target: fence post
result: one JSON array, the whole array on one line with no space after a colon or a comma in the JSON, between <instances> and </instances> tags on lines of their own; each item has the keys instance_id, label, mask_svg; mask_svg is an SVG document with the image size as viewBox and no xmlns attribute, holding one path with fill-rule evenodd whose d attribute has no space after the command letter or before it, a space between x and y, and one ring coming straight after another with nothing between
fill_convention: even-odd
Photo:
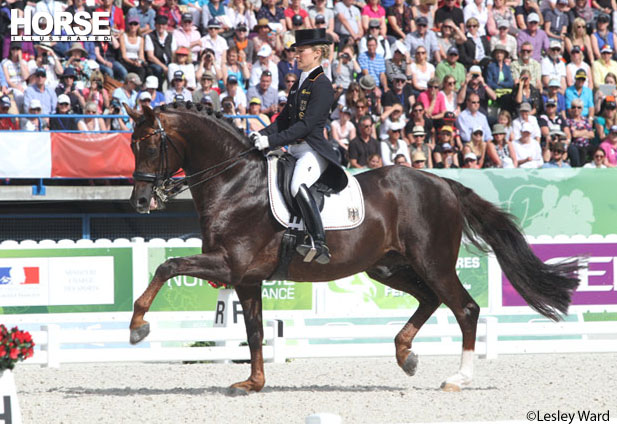
<instances>
[{"instance_id":1,"label":"fence post","mask_svg":"<svg viewBox=\"0 0 617 424\"><path fill-rule=\"evenodd\" d=\"M485 351L483 355L484 359L497 359L498 353L498 319L495 317L484 317L480 319L480 322L484 324L485 328Z\"/></svg>"},{"instance_id":2,"label":"fence post","mask_svg":"<svg viewBox=\"0 0 617 424\"><path fill-rule=\"evenodd\" d=\"M272 363L285 363L286 359L285 350L284 323L282 320L275 319L267 322L268 327L272 328L273 333L273 337L271 341L269 340L267 341L267 345L271 345L273 348L273 354Z\"/></svg>"},{"instance_id":3,"label":"fence post","mask_svg":"<svg viewBox=\"0 0 617 424\"><path fill-rule=\"evenodd\" d=\"M47 344L45 349L47 352L47 362L46 366L52 368L60 368L60 342L61 344L60 335L60 326L56 324L49 324L41 326L41 330L47 332Z\"/></svg>"}]
</instances>

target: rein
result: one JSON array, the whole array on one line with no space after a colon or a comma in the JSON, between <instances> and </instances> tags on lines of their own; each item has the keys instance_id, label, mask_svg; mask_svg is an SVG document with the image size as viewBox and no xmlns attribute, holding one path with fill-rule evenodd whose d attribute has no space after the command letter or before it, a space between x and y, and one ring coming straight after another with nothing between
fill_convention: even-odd
<instances>
[{"instance_id":1,"label":"rein","mask_svg":"<svg viewBox=\"0 0 617 424\"><path fill-rule=\"evenodd\" d=\"M158 134L161 134L159 172L155 173L146 173L135 171L132 177L137 181L150 182L154 184L153 190L159 199L164 202L191 188L204 183L222 174L233 167L245 156L257 148L253 147L243 151L237 155L223 161L207 168L181 178L172 179L179 171L171 175L168 170L168 142L180 157L180 153L171 139L166 133L158 117L156 117L158 128L150 133L143 136L133 143L135 146L140 142ZM188 184L189 179L216 169L226 164L230 164L221 170L211 175L205 177L194 183ZM179 188L186 183L186 187Z\"/></svg>"}]
</instances>

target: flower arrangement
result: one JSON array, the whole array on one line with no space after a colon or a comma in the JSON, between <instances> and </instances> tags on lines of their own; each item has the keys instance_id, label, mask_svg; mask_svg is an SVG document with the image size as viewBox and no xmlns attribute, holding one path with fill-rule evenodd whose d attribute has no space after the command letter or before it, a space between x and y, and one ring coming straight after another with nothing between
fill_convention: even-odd
<instances>
[{"instance_id":1,"label":"flower arrangement","mask_svg":"<svg viewBox=\"0 0 617 424\"><path fill-rule=\"evenodd\" d=\"M7 370L7 369L12 370L17 362L21 361L33 356L33 349L35 345L29 332L20 330L16 326L9 330L2 324L0 324L0 371Z\"/></svg>"}]
</instances>

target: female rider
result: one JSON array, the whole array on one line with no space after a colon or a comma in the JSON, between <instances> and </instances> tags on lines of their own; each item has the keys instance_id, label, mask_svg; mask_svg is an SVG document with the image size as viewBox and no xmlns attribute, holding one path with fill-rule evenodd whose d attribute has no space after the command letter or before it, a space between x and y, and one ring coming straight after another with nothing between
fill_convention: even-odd
<instances>
[{"instance_id":1,"label":"female rider","mask_svg":"<svg viewBox=\"0 0 617 424\"><path fill-rule=\"evenodd\" d=\"M296 49L298 67L302 72L299 80L291 88L286 106L274 123L259 132L252 132L249 136L257 149L261 150L289 145L288 152L297 159L291 185L291 191L297 202L307 231L312 240L306 241L297 247L297 252L304 256L304 262L310 262L314 259L322 265L330 262L330 254L325 242L325 234L318 207L308 188L314 184L327 169L326 183L337 192L345 188L347 184L347 178L337 159L336 155L324 136L324 128L333 100L334 91L331 82L324 74L320 64L323 58L327 58L329 50L325 29L304 29L295 31L296 43L291 47Z\"/></svg>"}]
</instances>

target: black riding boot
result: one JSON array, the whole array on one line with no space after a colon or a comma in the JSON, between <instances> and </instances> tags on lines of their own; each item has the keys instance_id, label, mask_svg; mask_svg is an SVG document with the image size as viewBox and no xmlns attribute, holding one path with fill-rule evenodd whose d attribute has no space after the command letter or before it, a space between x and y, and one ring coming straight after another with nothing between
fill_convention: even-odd
<instances>
[{"instance_id":1,"label":"black riding boot","mask_svg":"<svg viewBox=\"0 0 617 424\"><path fill-rule=\"evenodd\" d=\"M307 243L303 243L296 248L297 252L304 257L304 262L311 262L313 259L320 264L326 264L330 262L330 253L325 241L325 232L317 204L315 200L305 184L301 184L298 192L295 197L300 209L305 226L312 240Z\"/></svg>"}]
</instances>

